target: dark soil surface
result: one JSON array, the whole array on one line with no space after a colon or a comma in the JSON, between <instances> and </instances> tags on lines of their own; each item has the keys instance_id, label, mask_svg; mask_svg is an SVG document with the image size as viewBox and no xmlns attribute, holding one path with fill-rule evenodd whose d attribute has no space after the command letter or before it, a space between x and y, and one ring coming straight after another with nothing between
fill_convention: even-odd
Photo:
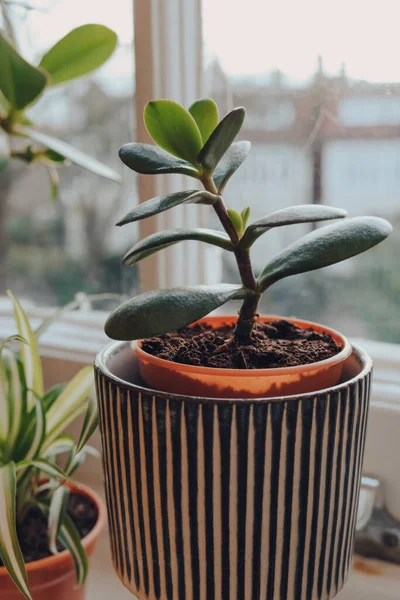
<instances>
[{"instance_id":1,"label":"dark soil surface","mask_svg":"<svg viewBox=\"0 0 400 600\"><path fill-rule=\"evenodd\" d=\"M17 533L25 563L27 563L45 558L53 555L49 548L47 528L47 519L39 508L32 507L23 522L18 529ZM75 494L70 496L67 510L69 515L74 522L80 534L81 538L85 537L94 527L97 521L98 515L97 506L87 497L79 494ZM64 549L61 545L58 548L60 551ZM1 560L0 561L0 566L3 566Z\"/></svg>"},{"instance_id":2,"label":"dark soil surface","mask_svg":"<svg viewBox=\"0 0 400 600\"><path fill-rule=\"evenodd\" d=\"M157 337L151 338L144 341L142 346L143 350L157 357L178 363L215 368L258 369L288 367L312 363L327 359L337 354L342 350L328 334L315 332L311 329L300 328L285 320L278 320L268 323L258 323L249 344L236 341L233 336L234 331L233 327L227 326L214 330L203 324L199 324Z\"/></svg>"}]
</instances>

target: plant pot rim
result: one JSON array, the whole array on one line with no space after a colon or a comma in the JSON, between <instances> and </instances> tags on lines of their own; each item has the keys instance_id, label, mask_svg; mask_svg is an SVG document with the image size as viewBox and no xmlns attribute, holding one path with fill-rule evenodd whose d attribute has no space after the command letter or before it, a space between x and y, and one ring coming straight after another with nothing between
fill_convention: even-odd
<instances>
[{"instance_id":1,"label":"plant pot rim","mask_svg":"<svg viewBox=\"0 0 400 600\"><path fill-rule=\"evenodd\" d=\"M279 367L264 369L244 369L222 368L199 366L179 363L179 371L185 373L203 373L209 375L232 377L243 377L245 370L247 378L255 378L266 375L275 376L282 376L293 373L299 374L308 372L316 368L333 365L342 362L350 356L352 349L350 342L344 335L334 329L318 323L292 317L285 317L274 315L260 315L260 319L267 321L272 320L284 320L295 323L306 328L316 328L324 330L333 337L339 339L343 346L342 350L338 353L327 359L306 364L286 367ZM140 347L143 340L131 341L131 346L135 354L144 359L149 360L156 365L166 367L173 362L153 355L145 351ZM209 316L204 319L200 319L198 322L214 318ZM231 315L226 315L227 321L234 317Z\"/></svg>"},{"instance_id":2,"label":"plant pot rim","mask_svg":"<svg viewBox=\"0 0 400 600\"><path fill-rule=\"evenodd\" d=\"M338 383L337 385L312 392L308 392L283 396L242 398L217 398L213 397L178 394L170 392L165 392L126 380L113 373L108 366L109 360L124 349L129 349L133 362L138 360L132 352L130 346L130 342L113 341L106 346L97 355L95 361L95 368L108 378L112 382L117 383L120 387L146 394L153 395L166 400L170 399L183 400L190 402L206 402L211 404L230 403L238 404L251 402L255 403L284 402L296 400L300 401L309 398L315 398L319 396L326 396L327 392L334 392L343 388L365 377L367 373L371 371L372 367L372 360L368 353L359 346L355 344L350 344L353 353L360 364L360 371L349 379Z\"/></svg>"},{"instance_id":3,"label":"plant pot rim","mask_svg":"<svg viewBox=\"0 0 400 600\"><path fill-rule=\"evenodd\" d=\"M98 517L95 525L91 531L81 540L85 549L85 551L92 541L98 537L104 528L106 521L106 508L102 500L98 494L88 486L78 483L69 486L73 492L80 493L88 497L95 502L98 512ZM70 556L70 552L68 550L64 550L55 555L27 563L25 565L28 574L41 570L50 569L61 563ZM5 567L0 567L0 576L9 575Z\"/></svg>"}]
</instances>

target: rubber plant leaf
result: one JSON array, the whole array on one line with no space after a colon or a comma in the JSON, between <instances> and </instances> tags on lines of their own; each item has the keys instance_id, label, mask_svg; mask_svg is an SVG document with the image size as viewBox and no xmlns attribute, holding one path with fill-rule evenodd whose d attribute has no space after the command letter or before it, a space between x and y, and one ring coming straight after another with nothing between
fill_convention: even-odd
<instances>
[{"instance_id":1,"label":"rubber plant leaf","mask_svg":"<svg viewBox=\"0 0 400 600\"><path fill-rule=\"evenodd\" d=\"M296 224L317 222L321 221L339 219L345 218L349 214L345 210L323 205L300 205L279 210L268 215L259 220L255 221L248 226L241 242L241 246L248 249L259 237L272 228Z\"/></svg>"},{"instance_id":2,"label":"rubber plant leaf","mask_svg":"<svg viewBox=\"0 0 400 600\"><path fill-rule=\"evenodd\" d=\"M205 144L214 130L217 126L219 121L219 117L217 104L212 99L206 98L205 99L201 99L195 102L190 106L189 111L195 120L201 133L203 144Z\"/></svg>"},{"instance_id":3,"label":"rubber plant leaf","mask_svg":"<svg viewBox=\"0 0 400 600\"><path fill-rule=\"evenodd\" d=\"M242 164L250 151L251 147L251 143L248 141L240 141L238 142L234 142L222 158L215 170L213 176L214 182L220 194L223 192L227 183L231 177Z\"/></svg>"},{"instance_id":4,"label":"rubber plant leaf","mask_svg":"<svg viewBox=\"0 0 400 600\"><path fill-rule=\"evenodd\" d=\"M123 259L124 266L132 266L141 260L161 250L169 247L179 242L187 240L194 240L203 242L214 245L229 251L233 251L233 246L228 235L223 232L200 228L188 230L180 229L169 231L158 232L147 237L135 244L126 254Z\"/></svg>"},{"instance_id":5,"label":"rubber plant leaf","mask_svg":"<svg viewBox=\"0 0 400 600\"><path fill-rule=\"evenodd\" d=\"M72 162L90 171L107 179L117 182L121 181L119 174L114 170L95 159L78 149L63 141L30 127L19 126L15 131L31 139L56 152Z\"/></svg>"},{"instance_id":6,"label":"rubber plant leaf","mask_svg":"<svg viewBox=\"0 0 400 600\"><path fill-rule=\"evenodd\" d=\"M223 156L229 148L242 127L245 115L245 110L242 106L234 109L224 117L215 129L202 149L197 158L198 163L203 167L206 172L212 173Z\"/></svg>"},{"instance_id":7,"label":"rubber plant leaf","mask_svg":"<svg viewBox=\"0 0 400 600\"><path fill-rule=\"evenodd\" d=\"M16 526L16 496L17 492L15 463L11 462L0 467L0 557L11 578L26 600L32 600L28 585L27 575L24 561L17 537Z\"/></svg>"},{"instance_id":8,"label":"rubber plant leaf","mask_svg":"<svg viewBox=\"0 0 400 600\"><path fill-rule=\"evenodd\" d=\"M386 220L376 217L359 217L342 221L319 229L305 236L289 246L269 262L259 277L259 288L263 291L277 281L289 276L325 267L345 260L367 250L383 241L392 231L392 227Z\"/></svg>"},{"instance_id":9,"label":"rubber plant leaf","mask_svg":"<svg viewBox=\"0 0 400 600\"><path fill-rule=\"evenodd\" d=\"M129 300L116 309L109 317L105 326L105 332L110 338L120 340L131 340L151 337L163 334L183 327L203 317L232 299L246 296L246 291L238 285L220 284L212 286L204 285L200 286L170 288L146 292Z\"/></svg>"},{"instance_id":10,"label":"rubber plant leaf","mask_svg":"<svg viewBox=\"0 0 400 600\"><path fill-rule=\"evenodd\" d=\"M171 154L177 157L187 161L193 165L197 165L197 157L203 145L201 135L196 122L190 113L182 106L176 102L169 100L156 100L148 103L145 108L144 113L144 121L148 132L154 141L162 148Z\"/></svg>"},{"instance_id":11,"label":"rubber plant leaf","mask_svg":"<svg viewBox=\"0 0 400 600\"><path fill-rule=\"evenodd\" d=\"M46 73L25 61L6 38L0 30L0 90L13 109L22 110L40 96L47 84L47 77Z\"/></svg>"},{"instance_id":12,"label":"rubber plant leaf","mask_svg":"<svg viewBox=\"0 0 400 600\"><path fill-rule=\"evenodd\" d=\"M140 220L168 210L182 204L191 204L209 202L207 203L212 203L216 201L218 197L203 190L193 190L195 189L174 193L163 196L153 198L137 206L116 224L120 226Z\"/></svg>"},{"instance_id":13,"label":"rubber plant leaf","mask_svg":"<svg viewBox=\"0 0 400 600\"><path fill-rule=\"evenodd\" d=\"M51 75L50 85L57 85L85 75L97 69L107 61L113 53L117 44L117 37L116 33L104 25L94 24L86 24L71 31L54 45L42 58L39 66Z\"/></svg>"},{"instance_id":14,"label":"rubber plant leaf","mask_svg":"<svg viewBox=\"0 0 400 600\"><path fill-rule=\"evenodd\" d=\"M123 145L119 151L120 158L125 165L136 172L142 174L158 174L177 173L190 176L198 179L200 175L198 170L188 162L172 155L155 145L134 142Z\"/></svg>"},{"instance_id":15,"label":"rubber plant leaf","mask_svg":"<svg viewBox=\"0 0 400 600\"><path fill-rule=\"evenodd\" d=\"M29 410L35 406L36 398L43 396L44 389L43 376L40 356L36 339L28 320L27 316L19 302L11 291L7 291L8 295L12 301L14 317L17 325L19 335L28 342L20 345L20 352L23 364L27 389L28 389L27 401Z\"/></svg>"}]
</instances>

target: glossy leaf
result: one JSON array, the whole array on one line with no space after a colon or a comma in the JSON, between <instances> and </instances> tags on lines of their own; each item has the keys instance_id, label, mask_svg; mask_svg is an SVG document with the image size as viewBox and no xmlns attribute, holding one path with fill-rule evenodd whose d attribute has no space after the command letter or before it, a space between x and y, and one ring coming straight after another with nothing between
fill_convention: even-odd
<instances>
[{"instance_id":1,"label":"glossy leaf","mask_svg":"<svg viewBox=\"0 0 400 600\"><path fill-rule=\"evenodd\" d=\"M144 293L129 300L116 309L108 318L105 327L105 332L110 338L120 340L131 340L145 338L163 334L183 327L203 317L235 297L243 297L246 292L239 285L222 284L211 286L196 286L186 288L182 287L156 290Z\"/></svg>"},{"instance_id":2,"label":"glossy leaf","mask_svg":"<svg viewBox=\"0 0 400 600\"><path fill-rule=\"evenodd\" d=\"M260 290L264 290L277 281L289 276L322 268L340 262L367 250L384 240L392 231L392 227L386 220L375 217L359 217L345 220L341 222L321 228L296 241L269 262L259 277Z\"/></svg>"},{"instance_id":3,"label":"glossy leaf","mask_svg":"<svg viewBox=\"0 0 400 600\"><path fill-rule=\"evenodd\" d=\"M201 133L203 145L205 144L213 131L217 127L219 119L217 104L211 99L207 98L205 99L201 99L195 102L190 106L189 111L195 120Z\"/></svg>"},{"instance_id":4,"label":"glossy leaf","mask_svg":"<svg viewBox=\"0 0 400 600\"><path fill-rule=\"evenodd\" d=\"M345 218L349 214L345 210L323 205L316 205L311 204L307 205L301 205L290 207L276 211L259 220L255 221L248 226L241 242L241 246L248 248L262 235L271 228L296 224L317 222L328 220Z\"/></svg>"},{"instance_id":5,"label":"glossy leaf","mask_svg":"<svg viewBox=\"0 0 400 600\"><path fill-rule=\"evenodd\" d=\"M245 109L241 107L234 109L221 121L213 132L197 157L198 162L203 166L206 172L212 173L219 162L231 145L242 127L245 115Z\"/></svg>"},{"instance_id":6,"label":"glossy leaf","mask_svg":"<svg viewBox=\"0 0 400 600\"><path fill-rule=\"evenodd\" d=\"M32 600L29 590L26 570L16 531L16 503L17 493L15 464L11 462L0 467L0 557L10 576L24 597L28 600Z\"/></svg>"},{"instance_id":7,"label":"glossy leaf","mask_svg":"<svg viewBox=\"0 0 400 600\"><path fill-rule=\"evenodd\" d=\"M132 266L141 260L153 254L158 251L171 246L181 241L190 240L194 240L203 242L217 246L226 250L233 251L233 246L228 235L222 232L206 229L199 228L190 230L180 229L169 231L158 232L149 236L135 244L126 254L123 259L124 266Z\"/></svg>"},{"instance_id":8,"label":"glossy leaf","mask_svg":"<svg viewBox=\"0 0 400 600\"><path fill-rule=\"evenodd\" d=\"M199 171L192 165L188 162L173 156L155 145L133 142L135 143L128 143L120 148L119 155L124 164L136 172L142 174L158 174L177 173L187 175L195 178L199 178Z\"/></svg>"},{"instance_id":9,"label":"glossy leaf","mask_svg":"<svg viewBox=\"0 0 400 600\"><path fill-rule=\"evenodd\" d=\"M234 227L239 237L241 237L244 229L242 218L240 213L232 209L228 209L227 211Z\"/></svg>"},{"instance_id":10,"label":"glossy leaf","mask_svg":"<svg viewBox=\"0 0 400 600\"><path fill-rule=\"evenodd\" d=\"M214 171L213 179L219 193L221 194L230 178L243 163L251 149L251 143L248 141L241 141L237 142L234 142L224 155Z\"/></svg>"},{"instance_id":11,"label":"glossy leaf","mask_svg":"<svg viewBox=\"0 0 400 600\"><path fill-rule=\"evenodd\" d=\"M170 100L156 100L148 103L145 108L144 113L144 119L147 130L154 141L162 148L171 154L187 161L195 165L197 164L197 157L203 145L201 135L196 122L190 113L182 105Z\"/></svg>"},{"instance_id":12,"label":"glossy leaf","mask_svg":"<svg viewBox=\"0 0 400 600\"><path fill-rule=\"evenodd\" d=\"M57 540L59 536L61 526L66 514L66 510L70 493L69 488L66 486L60 485L54 492L51 499L50 504L48 518L48 523L49 545L50 551L54 554L58 554L57 544Z\"/></svg>"},{"instance_id":13,"label":"glossy leaf","mask_svg":"<svg viewBox=\"0 0 400 600\"><path fill-rule=\"evenodd\" d=\"M117 35L110 28L97 24L88 24L79 27L71 31L54 45L42 58L39 66L49 73L51 77L51 85L56 85L74 79L92 72L106 62L113 53L117 44Z\"/></svg>"},{"instance_id":14,"label":"glossy leaf","mask_svg":"<svg viewBox=\"0 0 400 600\"><path fill-rule=\"evenodd\" d=\"M33 128L21 126L17 128L18 132L47 147L63 156L78 165L98 175L116 182L120 182L121 179L118 173L109 167L103 164L99 161L89 156L83 152L61 140L54 138L47 134L40 132Z\"/></svg>"},{"instance_id":15,"label":"glossy leaf","mask_svg":"<svg viewBox=\"0 0 400 600\"><path fill-rule=\"evenodd\" d=\"M25 61L6 38L0 30L0 89L5 98L9 101L11 107L17 110L21 110L33 102L43 91L47 82L46 74L42 70L37 68Z\"/></svg>"},{"instance_id":16,"label":"glossy leaf","mask_svg":"<svg viewBox=\"0 0 400 600\"><path fill-rule=\"evenodd\" d=\"M218 197L203 190L189 190L170 194L164 196L156 197L138 205L122 219L116 224L120 226L146 218L165 211L181 204L191 204L208 202L212 203L216 201Z\"/></svg>"},{"instance_id":17,"label":"glossy leaf","mask_svg":"<svg viewBox=\"0 0 400 600\"><path fill-rule=\"evenodd\" d=\"M41 361L35 336L30 326L27 316L18 300L14 296L11 291L7 291L8 295L12 301L14 317L16 322L19 334L23 338L29 343L21 344L20 351L25 373L26 385L28 389L28 395L27 400L29 409L34 407L36 402L36 398L43 396L44 385Z\"/></svg>"}]
</instances>

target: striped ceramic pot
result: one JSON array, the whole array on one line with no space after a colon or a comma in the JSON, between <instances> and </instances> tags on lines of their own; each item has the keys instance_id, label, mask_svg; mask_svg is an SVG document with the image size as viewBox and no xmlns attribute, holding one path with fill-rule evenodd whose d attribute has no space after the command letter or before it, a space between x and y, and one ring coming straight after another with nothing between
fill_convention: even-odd
<instances>
[{"instance_id":1,"label":"striped ceramic pot","mask_svg":"<svg viewBox=\"0 0 400 600\"><path fill-rule=\"evenodd\" d=\"M312 600L333 598L345 583L351 563L367 418L372 362L361 349L355 347L344 368L343 382L333 388L311 394L254 400L224 400L177 396L147 389L140 382L129 345L113 343L98 356L96 363L96 381L99 401L105 477L113 562L120 580L140 599L182 600Z\"/></svg>"}]
</instances>

